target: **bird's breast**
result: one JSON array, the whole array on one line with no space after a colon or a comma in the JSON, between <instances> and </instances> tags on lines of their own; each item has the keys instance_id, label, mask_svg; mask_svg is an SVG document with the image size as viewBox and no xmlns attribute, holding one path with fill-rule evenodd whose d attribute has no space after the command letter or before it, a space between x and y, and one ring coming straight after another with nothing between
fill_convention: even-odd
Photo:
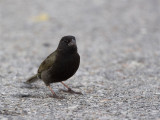
<instances>
[{"instance_id":1,"label":"bird's breast","mask_svg":"<svg viewBox=\"0 0 160 120\"><path fill-rule=\"evenodd\" d=\"M77 70L79 66L80 60L80 58L78 54L72 54L74 55L62 56L58 56L56 61L55 63L57 64L53 65L54 66L50 69L50 73L52 77L52 79L60 80L64 81L62 80L67 80L69 78L73 75L74 75Z\"/></svg>"}]
</instances>

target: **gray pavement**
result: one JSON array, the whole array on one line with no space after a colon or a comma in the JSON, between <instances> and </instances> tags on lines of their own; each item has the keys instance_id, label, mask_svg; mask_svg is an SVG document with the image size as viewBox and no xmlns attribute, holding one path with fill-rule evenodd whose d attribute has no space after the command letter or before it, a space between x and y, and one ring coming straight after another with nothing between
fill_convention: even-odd
<instances>
[{"instance_id":1,"label":"gray pavement","mask_svg":"<svg viewBox=\"0 0 160 120\"><path fill-rule=\"evenodd\" d=\"M92 120L129 120L133 119L142 120L160 120L160 0L78 0L8 0L0 0L0 87L0 119L6 120L10 120L14 119L18 120L33 119L38 120L42 119L79 120L85 119ZM81 56L81 65L76 75L67 81L65 83L75 90L82 91L83 95L78 95L68 94L59 90L64 88L60 83L52 84L52 87L59 96L65 96L64 100L58 100L51 97L51 93L41 80L31 86L24 84L25 80L36 72L39 65L45 57L55 50L60 39L63 35L74 35L77 39L78 49Z\"/></svg>"}]
</instances>

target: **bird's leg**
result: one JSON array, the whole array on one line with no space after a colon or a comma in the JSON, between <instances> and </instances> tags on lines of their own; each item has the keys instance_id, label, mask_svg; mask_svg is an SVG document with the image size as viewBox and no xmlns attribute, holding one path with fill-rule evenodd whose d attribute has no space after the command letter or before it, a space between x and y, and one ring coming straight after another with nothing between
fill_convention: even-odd
<instances>
[{"instance_id":1,"label":"bird's leg","mask_svg":"<svg viewBox=\"0 0 160 120\"><path fill-rule=\"evenodd\" d=\"M79 94L83 94L80 92L76 92L72 90L72 89L62 82L61 83L69 90L67 92L71 93ZM66 92L65 90L62 91L65 91Z\"/></svg>"},{"instance_id":2,"label":"bird's leg","mask_svg":"<svg viewBox=\"0 0 160 120\"><path fill-rule=\"evenodd\" d=\"M52 93L54 98L60 98L60 97L56 95L56 94L52 89L50 86L51 85L46 86L49 88Z\"/></svg>"}]
</instances>

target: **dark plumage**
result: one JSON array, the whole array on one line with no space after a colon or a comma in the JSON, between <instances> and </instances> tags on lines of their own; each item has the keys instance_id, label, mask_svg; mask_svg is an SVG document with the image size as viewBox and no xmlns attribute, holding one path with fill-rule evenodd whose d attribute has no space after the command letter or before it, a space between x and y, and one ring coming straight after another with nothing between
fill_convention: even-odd
<instances>
[{"instance_id":1,"label":"dark plumage","mask_svg":"<svg viewBox=\"0 0 160 120\"><path fill-rule=\"evenodd\" d=\"M54 96L54 97L58 97L52 89L51 90L50 83L61 82L67 89L68 87L68 92L82 94L79 92L75 92L65 84L61 81L64 81L68 79L69 78L74 75L78 68L80 63L80 57L77 51L77 49L76 40L74 36L64 36L60 41L58 46L56 50L47 57L41 64L36 75L33 76L27 80L27 83L31 83L36 81L38 78L43 80L46 85L47 86L48 86Z\"/></svg>"}]
</instances>

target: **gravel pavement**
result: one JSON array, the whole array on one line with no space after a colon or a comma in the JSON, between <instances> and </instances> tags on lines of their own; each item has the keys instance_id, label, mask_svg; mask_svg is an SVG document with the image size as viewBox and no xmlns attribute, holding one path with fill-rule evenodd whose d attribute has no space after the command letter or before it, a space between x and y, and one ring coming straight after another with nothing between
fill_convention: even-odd
<instances>
[{"instance_id":1,"label":"gravel pavement","mask_svg":"<svg viewBox=\"0 0 160 120\"><path fill-rule=\"evenodd\" d=\"M0 0L0 88L0 119L5 120L27 120L25 119L40 120L44 119L51 120L59 119L62 120L134 120L160 120L160 0L73 0ZM81 64L79 69L75 75L66 82L70 87L77 91L82 91L83 95L68 94L59 89L65 89L60 83L52 84L53 90L60 96L66 97L60 100L51 97L51 93L41 80L31 85L24 84L27 78L36 73L37 69L40 64L49 54L55 50L61 37L65 35L73 35L77 37L78 50L81 57Z\"/></svg>"}]
</instances>

